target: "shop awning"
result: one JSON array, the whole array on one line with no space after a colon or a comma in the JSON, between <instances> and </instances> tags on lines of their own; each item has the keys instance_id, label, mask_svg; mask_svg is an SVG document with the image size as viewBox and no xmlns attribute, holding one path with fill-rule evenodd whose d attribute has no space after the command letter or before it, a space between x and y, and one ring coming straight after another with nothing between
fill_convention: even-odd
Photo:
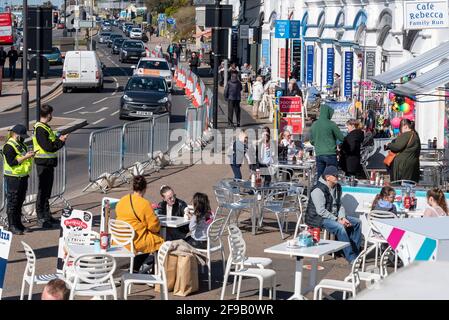
<instances>
[{"instance_id":1,"label":"shop awning","mask_svg":"<svg viewBox=\"0 0 449 320\"><path fill-rule=\"evenodd\" d=\"M412 97L422 94L428 94L449 82L449 61L447 61L433 69L427 72L404 84L397 86L393 91L394 93L405 96Z\"/></svg>"},{"instance_id":2,"label":"shop awning","mask_svg":"<svg viewBox=\"0 0 449 320\"><path fill-rule=\"evenodd\" d=\"M404 76L408 75L434 63L440 61L449 56L449 40L432 49L416 57L405 62L390 70L370 79L373 81L379 83L383 85L388 85L394 81L399 79Z\"/></svg>"}]
</instances>

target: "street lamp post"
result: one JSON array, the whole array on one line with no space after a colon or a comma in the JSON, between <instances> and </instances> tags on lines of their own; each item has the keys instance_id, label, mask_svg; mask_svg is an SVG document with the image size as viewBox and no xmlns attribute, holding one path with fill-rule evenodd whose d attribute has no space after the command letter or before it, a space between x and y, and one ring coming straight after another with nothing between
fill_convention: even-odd
<instances>
[{"instance_id":1,"label":"street lamp post","mask_svg":"<svg viewBox=\"0 0 449 320\"><path fill-rule=\"evenodd\" d=\"M213 96L213 128L218 130L218 83L219 57L218 53L219 49L219 28L214 28L213 41L214 65L214 73ZM214 15L215 23L217 26L220 18L220 0L215 0L215 10Z\"/></svg>"},{"instance_id":2,"label":"street lamp post","mask_svg":"<svg viewBox=\"0 0 449 320\"><path fill-rule=\"evenodd\" d=\"M63 37L67 37L67 0L64 0L64 22Z\"/></svg>"},{"instance_id":3,"label":"street lamp post","mask_svg":"<svg viewBox=\"0 0 449 320\"><path fill-rule=\"evenodd\" d=\"M28 5L27 0L23 0L23 45L22 68L22 77L23 81L22 90L21 100L22 108L22 123L28 130L29 122L29 110L28 105L29 101L28 80L28 47L27 38L28 40Z\"/></svg>"}]
</instances>

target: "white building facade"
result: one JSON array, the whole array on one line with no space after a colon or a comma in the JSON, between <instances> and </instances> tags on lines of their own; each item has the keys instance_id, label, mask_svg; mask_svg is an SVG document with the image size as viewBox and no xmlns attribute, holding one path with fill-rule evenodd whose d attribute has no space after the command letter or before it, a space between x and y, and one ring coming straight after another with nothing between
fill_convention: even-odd
<instances>
[{"instance_id":1,"label":"white building facade","mask_svg":"<svg viewBox=\"0 0 449 320\"><path fill-rule=\"evenodd\" d=\"M283 77L280 73L280 65L285 63L280 58L280 50L285 47L285 39L275 39L275 20L301 20L301 82L307 85L314 85L323 91L332 86L335 72L341 75L341 95L353 99L360 95L359 84L361 80L370 78L437 46L442 42L448 40L449 28L418 30L404 30L404 1L374 0L367 1L355 0L261 0L259 13L262 20L262 38L259 53L259 60L271 66L273 79L282 81ZM444 119L444 103L437 102L423 104L417 103L417 128L423 142L429 138L438 137L438 141L443 141L445 127L442 123L429 128L428 123L435 123L435 119ZM233 0L234 12L241 10L239 1ZM433 65L419 72L426 71L436 66ZM292 48L293 39L288 47ZM442 142L438 145L442 147Z\"/></svg>"}]
</instances>

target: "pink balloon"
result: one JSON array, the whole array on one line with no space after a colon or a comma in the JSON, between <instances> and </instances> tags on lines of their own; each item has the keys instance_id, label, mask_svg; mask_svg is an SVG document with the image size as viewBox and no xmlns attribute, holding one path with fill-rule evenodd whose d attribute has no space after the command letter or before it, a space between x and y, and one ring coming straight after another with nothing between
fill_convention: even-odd
<instances>
[{"instance_id":1,"label":"pink balloon","mask_svg":"<svg viewBox=\"0 0 449 320\"><path fill-rule=\"evenodd\" d=\"M390 101L393 101L395 98L395 96L393 92L390 92L388 96Z\"/></svg>"},{"instance_id":2,"label":"pink balloon","mask_svg":"<svg viewBox=\"0 0 449 320\"><path fill-rule=\"evenodd\" d=\"M401 119L397 117L395 118L393 118L390 122L393 128L399 128L400 123Z\"/></svg>"},{"instance_id":3,"label":"pink balloon","mask_svg":"<svg viewBox=\"0 0 449 320\"><path fill-rule=\"evenodd\" d=\"M413 113L411 112L403 116L403 118L407 119L411 121L414 121L415 117Z\"/></svg>"}]
</instances>

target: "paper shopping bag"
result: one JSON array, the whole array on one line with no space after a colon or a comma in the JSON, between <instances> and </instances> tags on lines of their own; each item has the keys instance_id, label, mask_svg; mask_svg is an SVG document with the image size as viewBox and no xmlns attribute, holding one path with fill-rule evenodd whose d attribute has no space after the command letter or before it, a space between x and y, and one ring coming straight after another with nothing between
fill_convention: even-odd
<instances>
[{"instance_id":1,"label":"paper shopping bag","mask_svg":"<svg viewBox=\"0 0 449 320\"><path fill-rule=\"evenodd\" d=\"M199 290L199 286L198 275L198 266L196 258L192 255L187 255L185 256L178 256L177 269L176 276L176 280L174 288L174 295L181 296L186 296Z\"/></svg>"},{"instance_id":2,"label":"paper shopping bag","mask_svg":"<svg viewBox=\"0 0 449 320\"><path fill-rule=\"evenodd\" d=\"M174 255L168 255L168 256L165 262L165 271L167 279L167 283L168 291L169 292L173 291L175 285L177 268L178 258L178 256ZM155 285L155 290L156 292L160 292L160 285Z\"/></svg>"}]
</instances>

